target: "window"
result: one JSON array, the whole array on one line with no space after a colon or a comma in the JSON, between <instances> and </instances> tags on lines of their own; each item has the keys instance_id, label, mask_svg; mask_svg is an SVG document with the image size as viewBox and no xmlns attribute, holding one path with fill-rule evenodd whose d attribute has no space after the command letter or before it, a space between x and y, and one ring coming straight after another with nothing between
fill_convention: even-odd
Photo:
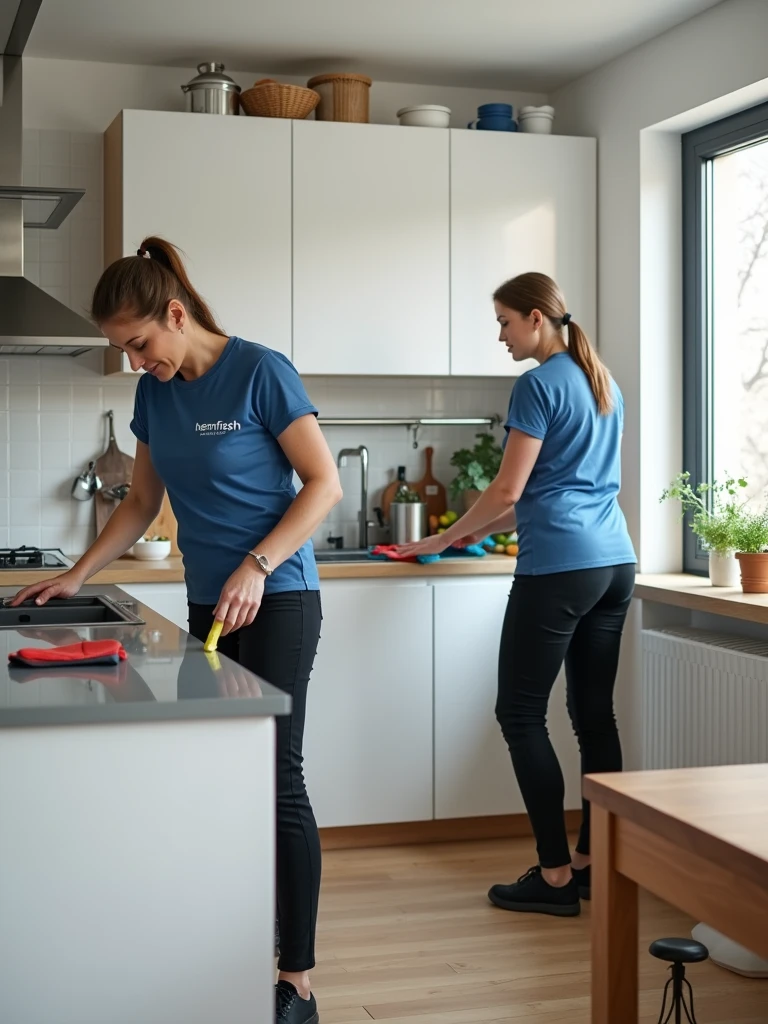
<instances>
[{"instance_id":1,"label":"window","mask_svg":"<svg viewBox=\"0 0 768 1024\"><path fill-rule=\"evenodd\" d=\"M726 474L748 478L750 499L768 490L768 103L696 130L683 137L684 400L684 466L697 482L725 479ZM707 558L690 529L685 531L684 567L687 572L707 573Z\"/></svg>"}]
</instances>

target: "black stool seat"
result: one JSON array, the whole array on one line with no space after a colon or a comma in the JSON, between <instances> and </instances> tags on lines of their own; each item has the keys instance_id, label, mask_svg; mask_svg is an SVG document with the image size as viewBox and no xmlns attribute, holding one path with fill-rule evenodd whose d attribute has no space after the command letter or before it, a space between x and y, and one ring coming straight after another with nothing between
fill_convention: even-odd
<instances>
[{"instance_id":1,"label":"black stool seat","mask_svg":"<svg viewBox=\"0 0 768 1024\"><path fill-rule=\"evenodd\" d=\"M687 938L663 938L653 942L649 949L650 954L660 960L676 964L698 963L707 960L709 956L709 950L701 943Z\"/></svg>"}]
</instances>

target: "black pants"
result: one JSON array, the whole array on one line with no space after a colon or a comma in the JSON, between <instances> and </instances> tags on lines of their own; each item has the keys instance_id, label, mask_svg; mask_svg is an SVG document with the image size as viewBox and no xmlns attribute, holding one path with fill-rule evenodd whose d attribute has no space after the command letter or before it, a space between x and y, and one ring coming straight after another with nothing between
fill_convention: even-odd
<instances>
[{"instance_id":1,"label":"black pants","mask_svg":"<svg viewBox=\"0 0 768 1024\"><path fill-rule=\"evenodd\" d=\"M254 623L221 639L219 651L292 697L292 715L276 718L277 773L276 814L277 905L280 928L280 970L294 972L310 970L315 965L314 948L321 873L321 852L317 827L304 782L302 747L308 683L318 643L322 616L319 591L296 591L265 596ZM189 604L189 633L204 642L212 623L214 607Z\"/></svg>"},{"instance_id":2,"label":"black pants","mask_svg":"<svg viewBox=\"0 0 768 1024\"><path fill-rule=\"evenodd\" d=\"M511 754L513 766L537 843L540 864L550 869L571 863L564 816L564 779L547 731L546 719L549 696L564 661L566 669L568 710L580 748L582 774L622 770L622 752L612 703L622 632L634 586L635 565L609 567L538 576L516 576L512 589L503 626L499 663L499 681L496 715ZM582 825L576 850L589 854L589 804L584 800Z\"/></svg>"}]
</instances>

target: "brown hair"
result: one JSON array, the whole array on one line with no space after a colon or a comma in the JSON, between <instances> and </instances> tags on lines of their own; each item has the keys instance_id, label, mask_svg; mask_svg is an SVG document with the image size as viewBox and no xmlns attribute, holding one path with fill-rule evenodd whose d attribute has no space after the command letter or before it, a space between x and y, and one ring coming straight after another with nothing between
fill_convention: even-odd
<instances>
[{"instance_id":1,"label":"brown hair","mask_svg":"<svg viewBox=\"0 0 768 1024\"><path fill-rule=\"evenodd\" d=\"M191 284L178 248L163 238L151 236L143 241L136 255L118 259L106 268L96 286L92 300L91 317L98 325L120 316L163 321L167 314L169 301L176 299L185 306L191 318L206 330L219 335L224 335L208 305Z\"/></svg>"},{"instance_id":2,"label":"brown hair","mask_svg":"<svg viewBox=\"0 0 768 1024\"><path fill-rule=\"evenodd\" d=\"M610 373L600 359L585 332L575 323L567 312L564 296L555 281L546 275L533 272L519 275L501 285L495 292L493 298L502 305L527 317L536 308L547 318L555 329L559 330L566 326L568 336L567 345L569 354L587 376L600 413L605 416L613 409L613 400Z\"/></svg>"}]
</instances>

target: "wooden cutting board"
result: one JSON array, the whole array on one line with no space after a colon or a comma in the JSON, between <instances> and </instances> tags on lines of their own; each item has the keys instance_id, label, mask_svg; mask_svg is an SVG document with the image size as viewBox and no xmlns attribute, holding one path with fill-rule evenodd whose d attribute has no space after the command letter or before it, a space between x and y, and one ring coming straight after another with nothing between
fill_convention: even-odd
<instances>
[{"instance_id":1,"label":"wooden cutting board","mask_svg":"<svg viewBox=\"0 0 768 1024\"><path fill-rule=\"evenodd\" d=\"M410 486L418 492L423 502L427 504L429 516L439 516L445 514L447 507L446 488L432 475L432 462L434 451L433 447L426 447L425 452L425 474L420 480Z\"/></svg>"},{"instance_id":2,"label":"wooden cutting board","mask_svg":"<svg viewBox=\"0 0 768 1024\"><path fill-rule=\"evenodd\" d=\"M169 538L171 542L171 556L178 556L180 553L178 546L177 537L178 526L170 504L167 492L164 493L162 508L159 515L150 526L147 532L147 536L161 536Z\"/></svg>"},{"instance_id":3,"label":"wooden cutting board","mask_svg":"<svg viewBox=\"0 0 768 1024\"><path fill-rule=\"evenodd\" d=\"M114 413L110 410L105 414L108 420L108 442L106 450L96 461L94 469L104 488L131 482L134 464L134 458L121 452L117 445L114 432ZM112 514L119 505L119 501L112 501L103 497L101 493L97 492L94 498L96 506L96 523L97 535L101 533Z\"/></svg>"}]
</instances>

